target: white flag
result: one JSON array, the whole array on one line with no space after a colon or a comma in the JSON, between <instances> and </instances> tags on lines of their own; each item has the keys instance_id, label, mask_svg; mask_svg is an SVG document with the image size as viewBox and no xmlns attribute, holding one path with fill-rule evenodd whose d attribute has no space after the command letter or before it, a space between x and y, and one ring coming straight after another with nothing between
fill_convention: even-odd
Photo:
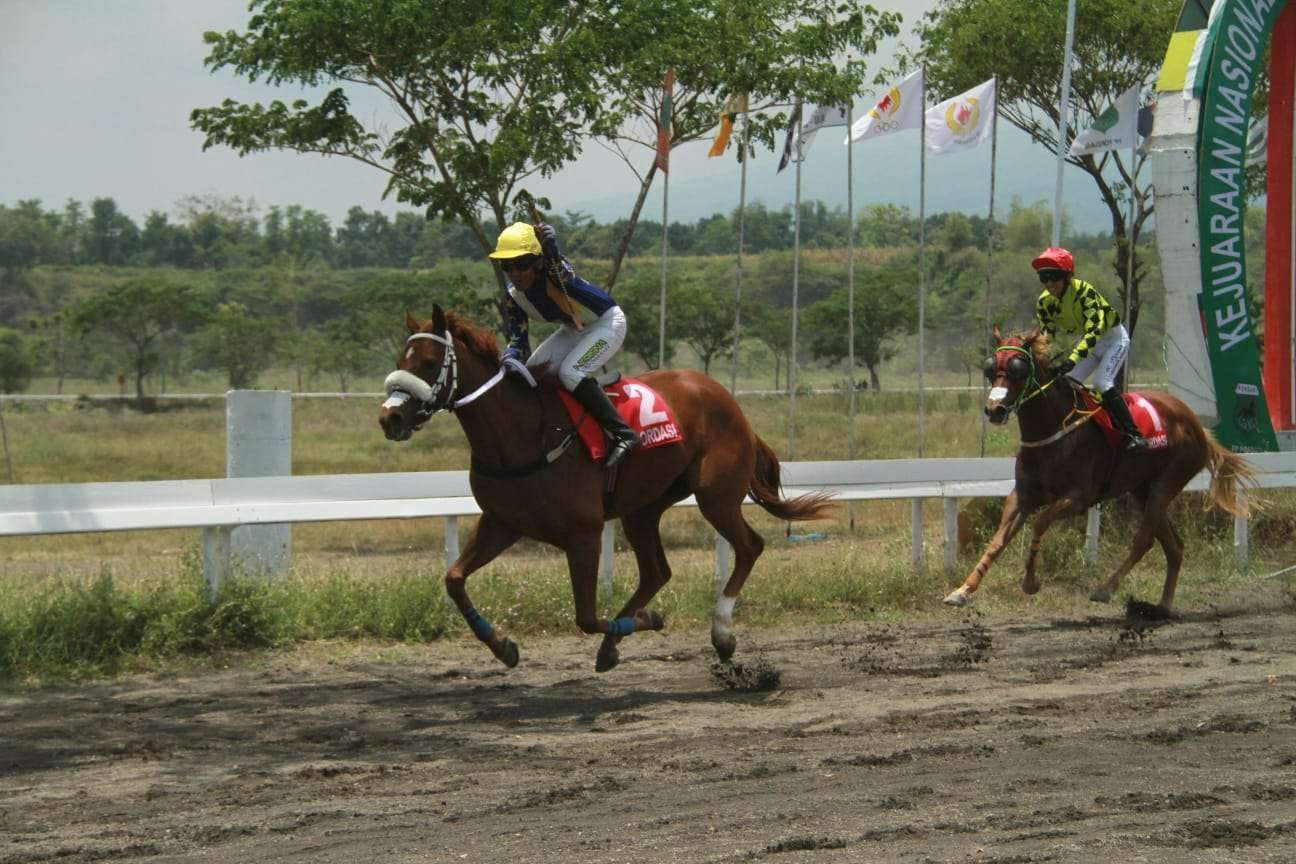
<instances>
[{"instance_id":1,"label":"white flag","mask_svg":"<svg viewBox=\"0 0 1296 864\"><path fill-rule=\"evenodd\" d=\"M1075 137L1069 151L1070 156L1080 156L1112 150L1129 149L1135 146L1137 140L1140 85L1136 84L1118 97L1117 101L1100 114L1089 128Z\"/></svg>"},{"instance_id":2,"label":"white flag","mask_svg":"<svg viewBox=\"0 0 1296 864\"><path fill-rule=\"evenodd\" d=\"M925 115L927 152L933 156L975 148L989 135L995 111L995 82L993 78L978 86L934 106L926 111Z\"/></svg>"},{"instance_id":3,"label":"white flag","mask_svg":"<svg viewBox=\"0 0 1296 864\"><path fill-rule=\"evenodd\" d=\"M854 122L844 144L884 135L908 129L919 129L922 123L923 73L920 69L902 81L898 86L890 88L868 112Z\"/></svg>"},{"instance_id":4,"label":"white flag","mask_svg":"<svg viewBox=\"0 0 1296 864\"><path fill-rule=\"evenodd\" d=\"M832 126L844 126L847 122L846 110L840 107L816 106L808 119L803 123L800 144L801 154L800 158L804 159L806 153L809 149L816 133L819 129Z\"/></svg>"}]
</instances>

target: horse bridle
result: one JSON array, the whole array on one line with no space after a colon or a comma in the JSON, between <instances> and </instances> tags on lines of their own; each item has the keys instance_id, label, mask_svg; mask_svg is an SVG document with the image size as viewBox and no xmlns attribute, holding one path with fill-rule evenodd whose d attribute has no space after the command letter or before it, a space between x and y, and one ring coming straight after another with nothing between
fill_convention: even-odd
<instances>
[{"instance_id":1,"label":"horse bridle","mask_svg":"<svg viewBox=\"0 0 1296 864\"><path fill-rule=\"evenodd\" d=\"M496 374L467 396L452 400L454 391L459 383L457 359L452 339L443 334L420 332L409 335L406 341L407 346L412 346L415 340L426 339L442 344L445 348L434 381L430 384L422 378L406 370L395 370L385 378L384 387L388 397L382 406L386 408L397 408L412 398L418 402L413 427L416 431L438 412L445 410L452 412L472 402L502 381L505 375L505 368L501 367ZM498 468L481 464L474 459L473 468L488 476L500 478L515 478L525 476L556 461L570 446L576 437L578 424L574 424L558 446L543 452L538 459L518 468Z\"/></svg>"},{"instance_id":2,"label":"horse bridle","mask_svg":"<svg viewBox=\"0 0 1296 864\"><path fill-rule=\"evenodd\" d=\"M1018 392L1017 396L1011 404L1004 406L1009 415L1019 410L1022 404L1041 394L1056 382L1057 377L1041 385L1036 376L1036 364L1033 354L1023 346L1011 345L1002 345L995 349L995 355L1003 351L1016 351L1025 355L1028 369L1025 386Z\"/></svg>"}]
</instances>

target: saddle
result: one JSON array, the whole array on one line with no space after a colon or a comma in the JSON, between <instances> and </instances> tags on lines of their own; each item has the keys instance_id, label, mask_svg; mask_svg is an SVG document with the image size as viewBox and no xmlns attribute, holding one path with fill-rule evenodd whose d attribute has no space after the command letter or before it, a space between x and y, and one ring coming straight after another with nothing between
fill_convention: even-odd
<instances>
[{"instance_id":1,"label":"saddle","mask_svg":"<svg viewBox=\"0 0 1296 864\"><path fill-rule=\"evenodd\" d=\"M613 405L621 416L641 438L642 444L638 449L642 450L682 441L683 437L673 411L660 394L638 379L617 374L610 383L600 382ZM559 394L573 424L579 424L577 430L593 461L600 461L607 455L607 442L601 427L584 409L571 393L560 387Z\"/></svg>"},{"instance_id":2,"label":"saddle","mask_svg":"<svg viewBox=\"0 0 1296 864\"><path fill-rule=\"evenodd\" d=\"M1163 419L1155 405L1138 392L1127 392L1122 395L1141 436L1148 442L1148 450L1162 449L1168 446L1168 435ZM1081 395L1084 411L1094 412L1093 419L1101 428L1108 443L1114 449L1120 449L1122 435L1116 428L1107 410L1103 408L1099 397L1087 387L1077 385L1074 390Z\"/></svg>"}]
</instances>

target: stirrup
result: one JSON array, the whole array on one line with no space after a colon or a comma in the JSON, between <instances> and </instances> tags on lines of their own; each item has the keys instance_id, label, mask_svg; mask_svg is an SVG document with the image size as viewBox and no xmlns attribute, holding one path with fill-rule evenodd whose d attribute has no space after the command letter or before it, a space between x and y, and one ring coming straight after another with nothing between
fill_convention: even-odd
<instances>
[{"instance_id":1,"label":"stirrup","mask_svg":"<svg viewBox=\"0 0 1296 864\"><path fill-rule=\"evenodd\" d=\"M1145 452L1148 448L1148 441L1140 435L1133 435L1126 437L1123 443L1123 450L1127 452Z\"/></svg>"},{"instance_id":2,"label":"stirrup","mask_svg":"<svg viewBox=\"0 0 1296 864\"><path fill-rule=\"evenodd\" d=\"M632 438L618 439L612 445L604 464L605 469L615 468L635 449L641 444L641 440L637 435Z\"/></svg>"}]
</instances>

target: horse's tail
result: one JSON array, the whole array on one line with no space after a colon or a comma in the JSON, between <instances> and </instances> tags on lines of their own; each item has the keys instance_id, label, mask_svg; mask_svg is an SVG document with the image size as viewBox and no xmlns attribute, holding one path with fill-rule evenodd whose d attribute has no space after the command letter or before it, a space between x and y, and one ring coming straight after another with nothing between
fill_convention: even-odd
<instances>
[{"instance_id":1,"label":"horse's tail","mask_svg":"<svg viewBox=\"0 0 1296 864\"><path fill-rule=\"evenodd\" d=\"M779 460L771 447L758 436L753 435L756 451L756 462L749 488L750 497L766 511L776 517L789 521L805 521L824 518L837 509L837 505L831 502L831 494L824 492L804 494L791 499L782 498Z\"/></svg>"},{"instance_id":2,"label":"horse's tail","mask_svg":"<svg viewBox=\"0 0 1296 864\"><path fill-rule=\"evenodd\" d=\"M1245 518L1251 515L1252 507L1240 487L1256 487L1255 469L1242 457L1219 444L1207 429L1205 434L1208 448L1208 467L1212 476L1206 506L1215 505L1234 516Z\"/></svg>"}]
</instances>

